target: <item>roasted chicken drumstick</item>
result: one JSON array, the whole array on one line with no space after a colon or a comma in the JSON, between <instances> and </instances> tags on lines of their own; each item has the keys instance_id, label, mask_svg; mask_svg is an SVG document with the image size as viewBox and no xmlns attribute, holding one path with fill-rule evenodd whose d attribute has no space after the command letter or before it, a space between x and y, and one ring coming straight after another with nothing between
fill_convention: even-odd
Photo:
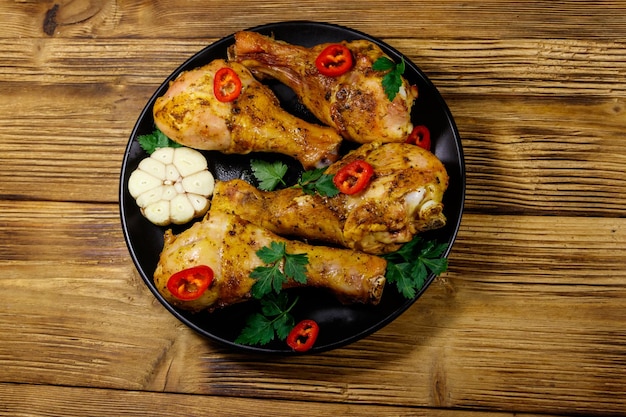
<instances>
[{"instance_id":1,"label":"roasted chicken drumstick","mask_svg":"<svg viewBox=\"0 0 626 417\"><path fill-rule=\"evenodd\" d=\"M257 81L245 67L237 63L228 63L223 60L215 60L205 66L181 73L170 85L166 93L155 101L153 112L155 124L166 136L179 143L192 148L204 150L215 150L231 154L245 154L251 152L274 152L289 155L301 162L305 169L327 166L338 158L338 148L343 138L332 128L305 122L282 109L274 93L266 86ZM217 99L214 92L214 78L217 71L225 67L233 69L241 81L241 92L238 98L230 102L222 102Z\"/></svg>"},{"instance_id":2,"label":"roasted chicken drumstick","mask_svg":"<svg viewBox=\"0 0 626 417\"><path fill-rule=\"evenodd\" d=\"M177 235L168 230L165 234L165 242L154 276L156 287L168 302L178 307L192 311L211 310L248 300L251 296L250 292L255 280L249 276L256 267L265 265L255 252L274 242L286 242L286 253L306 253L308 257L306 286L328 289L342 302L376 304L380 301L385 283L386 261L381 258L350 250L308 245L298 241L290 241L235 215L212 209L202 221L197 222L188 229ZM214 271L214 279L208 289L198 299L185 301L175 297L167 288L168 279L175 273L199 265L207 265ZM304 285L291 281L285 284L285 288Z\"/></svg>"},{"instance_id":3,"label":"roasted chicken drumstick","mask_svg":"<svg viewBox=\"0 0 626 417\"><path fill-rule=\"evenodd\" d=\"M287 188L268 192L259 190L246 182L239 180L216 182L211 208L235 214L284 236L293 236L330 243L372 254L382 254L397 250L403 244L411 240L417 233L442 227L446 221L443 211L442 198L448 184L448 176L444 166L435 155L417 146L402 143L372 144L363 145L329 167L325 173L333 174L352 161L359 159L367 161L374 169L372 181L362 192L353 195L339 194L333 197L306 194L299 188Z\"/></svg>"},{"instance_id":4,"label":"roasted chicken drumstick","mask_svg":"<svg viewBox=\"0 0 626 417\"><path fill-rule=\"evenodd\" d=\"M315 63L316 58L329 44L322 44L309 48L278 41L255 32L242 31L235 34L235 43L229 48L229 59L243 64L259 77L268 76L278 80L290 87L306 107L322 122L337 129L344 138L360 143L368 143L373 141L390 142L403 142L412 130L411 115L411 108L417 96L417 86L411 86L405 79L394 101L390 101L383 90L382 79L385 73L372 70L373 63L385 54L378 46L366 40L359 40L341 43L352 52L354 65L350 71L335 77L322 75L317 69Z\"/></svg>"}]
</instances>

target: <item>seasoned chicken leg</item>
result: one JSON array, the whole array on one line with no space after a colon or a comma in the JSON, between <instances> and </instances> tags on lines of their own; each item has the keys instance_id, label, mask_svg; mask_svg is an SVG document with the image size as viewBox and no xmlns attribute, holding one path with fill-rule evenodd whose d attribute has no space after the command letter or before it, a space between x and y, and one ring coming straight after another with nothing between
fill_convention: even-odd
<instances>
[{"instance_id":1,"label":"seasoned chicken leg","mask_svg":"<svg viewBox=\"0 0 626 417\"><path fill-rule=\"evenodd\" d=\"M378 257L350 250L308 245L298 241L290 241L236 216L212 208L206 217L178 235L173 235L169 229L165 234L165 243L154 276L156 287L168 302L181 308L193 311L212 310L248 300L251 296L250 291L255 281L249 274L257 267L265 265L257 255L256 251L275 242L285 242L287 254L306 253L309 261L307 265L307 286L327 289L343 302L376 304L380 301L385 283L386 261ZM168 277L177 272L197 265L207 265L214 270L214 281L199 299L188 301L179 300L167 290ZM290 281L285 284L285 288L304 285Z\"/></svg>"},{"instance_id":2,"label":"seasoned chicken leg","mask_svg":"<svg viewBox=\"0 0 626 417\"><path fill-rule=\"evenodd\" d=\"M351 50L354 64L351 70L337 77L330 77L320 74L315 65L316 58L328 44L322 44L309 48L278 41L255 32L245 32L235 33L235 42L229 50L229 59L243 64L259 77L264 75L274 78L292 88L303 104L322 122L337 129L344 138L360 143L368 143L373 141L390 142L403 142L412 130L410 115L413 103L417 96L417 86L412 86L405 80L394 100L390 102L383 89L382 80L384 73L372 70L372 63L385 54L378 46L366 40L340 42Z\"/></svg>"},{"instance_id":3,"label":"seasoned chicken leg","mask_svg":"<svg viewBox=\"0 0 626 417\"><path fill-rule=\"evenodd\" d=\"M330 198L317 195L308 195L298 188L287 188L269 192L260 191L243 180L235 180L216 183L211 208L230 212L285 236L296 236L312 240L326 242L373 254L382 254L397 250L401 245L409 241L418 233L444 226L446 221L443 211L442 198L448 184L448 176L444 166L433 154L417 146L401 143L371 143L354 150L326 170L326 174L333 174L353 160L363 159L373 166L374 174L370 183L362 192L352 195L339 194Z\"/></svg>"},{"instance_id":4,"label":"seasoned chicken leg","mask_svg":"<svg viewBox=\"0 0 626 417\"><path fill-rule=\"evenodd\" d=\"M270 89L256 80L245 67L237 63L227 63L223 60L216 60L202 67L181 73L170 85L166 93L155 101L153 112L155 124L161 131L173 140L188 147L205 150L217 150L224 153L275 152L291 156L301 162L305 169L327 166L338 158L338 148L343 138L331 128L306 122L292 115L280 108L278 100ZM230 67L236 72L242 83L242 91L238 98L231 102L221 102L216 99L213 88L215 74L221 67Z\"/></svg>"}]
</instances>

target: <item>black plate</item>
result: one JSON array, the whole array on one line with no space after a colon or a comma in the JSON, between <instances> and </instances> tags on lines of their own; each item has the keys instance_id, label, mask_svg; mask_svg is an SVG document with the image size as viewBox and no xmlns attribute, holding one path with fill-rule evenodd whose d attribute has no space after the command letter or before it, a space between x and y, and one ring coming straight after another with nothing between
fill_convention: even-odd
<instances>
[{"instance_id":1,"label":"black plate","mask_svg":"<svg viewBox=\"0 0 626 417\"><path fill-rule=\"evenodd\" d=\"M170 81L183 71L204 65L217 58L226 58L227 47L235 41L232 34L208 46L189 59L167 78L147 103L132 132L124 155L120 183L120 208L123 231L132 258L141 276L150 290L166 309L188 326L208 338L246 351L280 353L292 353L285 343L277 341L261 347L242 346L234 343L248 315L258 308L255 302L243 303L217 312L192 314L175 308L168 304L155 288L152 278L163 243L164 228L153 225L143 217L127 189L129 175L147 155L139 146L136 136L150 133L154 130L152 108L156 98L164 94ZM448 243L447 256L458 231L464 202L465 174L461 142L453 119L446 104L432 83L406 56L379 40L358 31L327 23L292 21L265 25L249 29L294 44L307 46L344 40L366 39L379 45L397 63L403 58L406 62L405 77L420 90L412 115L414 124L426 124L431 132L434 152L445 165L450 178L450 185L444 197L445 213L448 219L446 227L430 233L428 238L435 238L441 243ZM343 346L369 335L391 322L416 301L435 277L431 274L422 290L412 299L408 300L399 295L395 287L388 285L378 306L344 306L327 294L314 291L302 291L294 313L296 321L306 318L317 320L321 328L315 347L309 353L325 351ZM249 162L251 158L281 158L273 155L236 156L205 152L212 172L219 181L237 178L251 179ZM285 109L309 121L316 120L299 102L291 90L278 83L269 83ZM299 169L295 161L286 160L295 171ZM183 228L173 228L177 234Z\"/></svg>"}]
</instances>

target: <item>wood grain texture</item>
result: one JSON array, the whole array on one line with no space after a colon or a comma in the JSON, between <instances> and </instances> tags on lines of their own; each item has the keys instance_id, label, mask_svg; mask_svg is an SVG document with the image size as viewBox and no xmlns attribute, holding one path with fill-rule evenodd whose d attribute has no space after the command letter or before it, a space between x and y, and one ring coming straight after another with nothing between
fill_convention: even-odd
<instances>
[{"instance_id":1,"label":"wood grain texture","mask_svg":"<svg viewBox=\"0 0 626 417\"><path fill-rule=\"evenodd\" d=\"M0 11L5 20L0 36L31 37L44 35L54 37L103 37L194 38L206 36L224 36L236 30L271 22L290 20L309 20L324 21L353 27L378 37L407 37L423 39L488 38L495 39L524 37L533 39L558 38L581 39L616 39L616 34L626 32L626 20L623 1L563 1L549 2L537 0L524 2L502 0L484 1L479 3L459 1L360 1L326 2L312 0L259 2L233 1L213 7L192 0L176 1L149 1L117 2L113 0L69 1L20 3L5 3Z\"/></svg>"},{"instance_id":2,"label":"wood grain texture","mask_svg":"<svg viewBox=\"0 0 626 417\"><path fill-rule=\"evenodd\" d=\"M421 66L447 100L462 137L467 165L467 210L511 213L621 216L626 202L623 171L626 153L620 139L626 129L626 90L622 81L626 75L626 44L611 42L568 42L555 40L528 43L501 41L484 44L461 42L433 42L429 49L418 49L410 41L398 41L395 45ZM4 70L0 85L7 93L0 105L0 122L4 152L0 154L2 193L6 198L65 200L70 189L70 200L116 202L122 156L132 128L146 102L161 83L179 64L205 46L204 42L175 42L155 46L153 42L120 41L112 44L107 40L90 43L55 39L46 42L44 57L27 56L25 44L3 45L22 56L12 64L20 68L19 72ZM68 45L74 55L56 59ZM33 68L40 64L44 61L47 73L37 73ZM121 55L130 55L126 60L111 59Z\"/></svg>"},{"instance_id":3,"label":"wood grain texture","mask_svg":"<svg viewBox=\"0 0 626 417\"><path fill-rule=\"evenodd\" d=\"M626 201L626 1L386 1L331 2L319 1L225 2L170 1L58 0L0 3L0 381L0 416L203 415L213 411L236 415L365 415L530 417L588 415L626 416ZM232 351L198 336L171 316L149 292L133 266L122 235L117 202L122 157L132 129L146 102L163 80L185 60L209 44L240 29L283 20L317 20L349 26L385 40L415 62L436 85L454 115L463 142L467 175L466 208L448 269L411 308L384 329L350 346L313 356L291 357L256 356Z\"/></svg>"},{"instance_id":4,"label":"wood grain texture","mask_svg":"<svg viewBox=\"0 0 626 417\"><path fill-rule=\"evenodd\" d=\"M408 407L404 408L370 405L330 404L313 402L302 400L266 400L235 397L180 395L174 396L166 393L126 391L67 387L50 387L31 385L0 384L0 404L4 404L5 414L17 417L33 417L55 415L79 415L83 417L110 415L131 417L135 416L146 417L146 410L150 410L150 416L156 417L178 415L192 416L201 415L226 415L234 417L245 417L261 415L278 415L286 417L298 417L305 413L314 412L316 417L357 416L432 417L463 417L468 415L466 411ZM546 414L491 412L484 412L479 415L489 417L556 417Z\"/></svg>"},{"instance_id":5,"label":"wood grain texture","mask_svg":"<svg viewBox=\"0 0 626 417\"><path fill-rule=\"evenodd\" d=\"M626 407L626 378L622 371L626 349L626 334L623 330L626 293L623 277L626 273L626 225L622 219L559 218L557 225L550 217L466 215L447 273L438 279L418 302L390 326L353 345L317 356L289 358L254 356L229 351L194 334L166 312L144 286L127 257L114 205L59 203L0 203L0 231L12 230L12 243L0 246L1 305L5 306L0 318L0 358L4 382L121 389L274 399L305 398L311 401L389 406L442 407L557 413L574 409L589 413ZM596 270L602 262L607 269ZM486 385L495 391L486 394Z\"/></svg>"}]
</instances>

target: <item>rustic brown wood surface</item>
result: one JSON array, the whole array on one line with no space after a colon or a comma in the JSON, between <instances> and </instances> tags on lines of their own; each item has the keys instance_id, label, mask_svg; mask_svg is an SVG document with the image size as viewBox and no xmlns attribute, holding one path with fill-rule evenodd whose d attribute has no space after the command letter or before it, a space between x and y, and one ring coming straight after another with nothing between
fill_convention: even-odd
<instances>
[{"instance_id":1,"label":"rustic brown wood surface","mask_svg":"<svg viewBox=\"0 0 626 417\"><path fill-rule=\"evenodd\" d=\"M63 0L0 3L0 396L0 416L94 415L265 415L516 416L626 415L626 1L332 1L264 2ZM203 339L170 315L152 296L134 268L122 235L118 204L119 171L129 135L145 103L167 75L201 48L237 30L282 20L315 20L345 25L379 37L409 56L435 83L451 109L463 140L467 174L466 205L460 231L449 259L450 267L407 312L382 330L351 345L322 354L283 358L243 354Z\"/></svg>"}]
</instances>

